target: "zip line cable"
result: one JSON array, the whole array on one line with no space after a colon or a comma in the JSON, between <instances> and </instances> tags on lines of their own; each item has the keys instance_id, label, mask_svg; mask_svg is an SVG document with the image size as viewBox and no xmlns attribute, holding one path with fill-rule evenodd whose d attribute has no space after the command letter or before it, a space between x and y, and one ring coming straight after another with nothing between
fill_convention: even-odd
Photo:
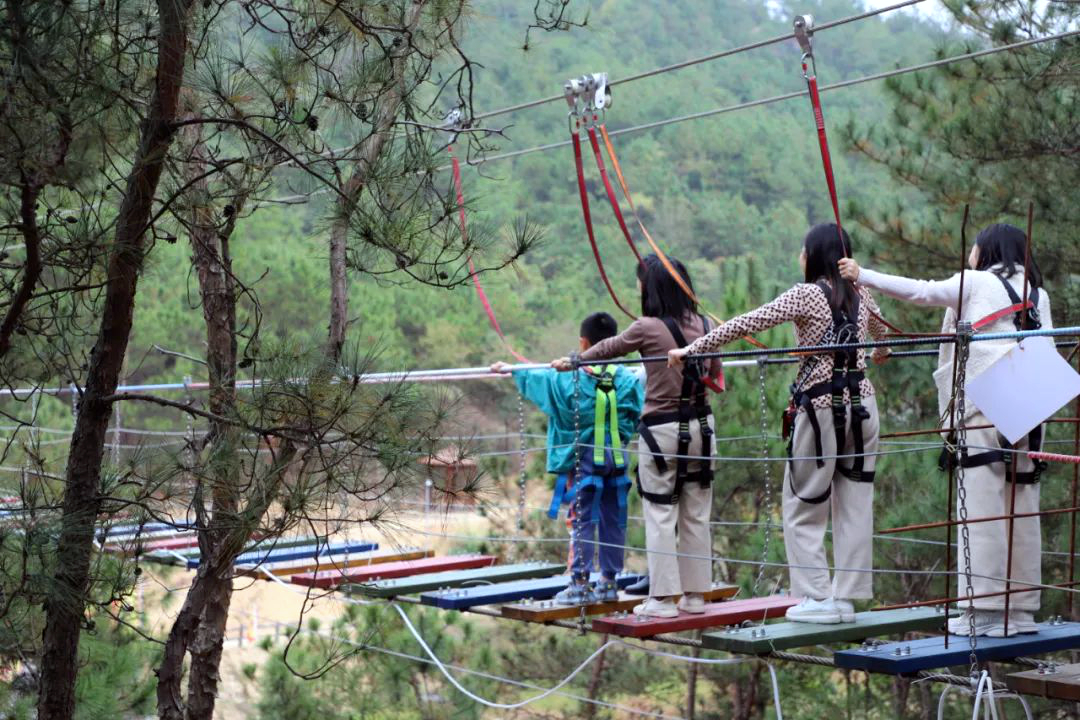
<instances>
[{"instance_id":1,"label":"zip line cable","mask_svg":"<svg viewBox=\"0 0 1080 720\"><path fill-rule=\"evenodd\" d=\"M1080 34L1080 30L1073 30L940 59L821 86L819 92L831 91L969 60L1048 42L1065 39ZM804 89L760 99L674 117L610 131L611 137L650 130L672 124L714 116L808 96L810 91ZM520 156L569 146L571 141L561 141L471 160L468 165L475 166ZM619 81L611 81L610 85Z\"/></svg>"},{"instance_id":2,"label":"zip line cable","mask_svg":"<svg viewBox=\"0 0 1080 720\"><path fill-rule=\"evenodd\" d=\"M734 55L790 40L795 38L794 32L781 35L702 56L630 75L624 78L610 81L609 86L629 83ZM818 25L814 29L814 33L866 19L889 12L918 4L925 0L906 0L899 3L875 9ZM564 94L557 94L475 115L473 120L477 121L512 113L546 104L563 100Z\"/></svg>"}]
</instances>

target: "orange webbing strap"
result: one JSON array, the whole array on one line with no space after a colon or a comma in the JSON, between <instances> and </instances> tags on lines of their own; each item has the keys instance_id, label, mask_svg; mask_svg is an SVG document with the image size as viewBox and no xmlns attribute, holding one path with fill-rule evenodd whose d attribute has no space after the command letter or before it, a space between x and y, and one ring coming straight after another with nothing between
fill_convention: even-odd
<instances>
[{"instance_id":1,"label":"orange webbing strap","mask_svg":"<svg viewBox=\"0 0 1080 720\"><path fill-rule=\"evenodd\" d=\"M575 159L576 172L583 217L587 232L588 238L600 276L610 296L617 307L631 319L637 318L625 308L617 296L609 280L604 267L595 238L591 217L585 180L580 137L580 125L572 132L572 142Z\"/></svg>"},{"instance_id":2,"label":"orange webbing strap","mask_svg":"<svg viewBox=\"0 0 1080 720\"><path fill-rule=\"evenodd\" d=\"M509 353L517 360L524 363L530 362L526 357L516 351L509 342L502 330L493 308L477 274L471 255L467 259L470 276L477 295L487 315L489 322ZM467 228L460 167L459 161L453 151L452 145L447 147L451 157L452 171L459 214L460 229L463 241L467 243Z\"/></svg>"},{"instance_id":3,"label":"orange webbing strap","mask_svg":"<svg viewBox=\"0 0 1080 720\"><path fill-rule=\"evenodd\" d=\"M644 237L665 268L680 287L717 325L724 323L721 319L706 308L652 237L644 225L633 199L605 125L601 124L598 126L614 170L625 198ZM765 348L764 343L746 335L743 339L758 348Z\"/></svg>"},{"instance_id":4,"label":"orange webbing strap","mask_svg":"<svg viewBox=\"0 0 1080 720\"><path fill-rule=\"evenodd\" d=\"M643 262L641 256L632 238L627 226L605 166L599 145L595 126L591 125L586 128L601 179L617 222L626 241L639 263Z\"/></svg>"}]
</instances>

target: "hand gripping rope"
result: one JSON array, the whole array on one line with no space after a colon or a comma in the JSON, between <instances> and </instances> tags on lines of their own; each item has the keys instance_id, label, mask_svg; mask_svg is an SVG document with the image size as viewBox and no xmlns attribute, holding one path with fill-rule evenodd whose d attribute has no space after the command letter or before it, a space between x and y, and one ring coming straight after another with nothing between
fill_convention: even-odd
<instances>
[{"instance_id":1,"label":"hand gripping rope","mask_svg":"<svg viewBox=\"0 0 1080 720\"><path fill-rule=\"evenodd\" d=\"M606 74L598 73L571 79L564 86L566 100L570 109L568 117L571 124L571 137L574 155L577 181L584 222L588 238L599 274L610 296L617 307L631 319L636 319L635 315L627 310L616 294L607 276L595 237L590 211L587 188L585 179L580 134L580 130L583 124L581 102L584 98L584 110L595 112L602 110L607 100Z\"/></svg>"},{"instance_id":2,"label":"hand gripping rope","mask_svg":"<svg viewBox=\"0 0 1080 720\"><path fill-rule=\"evenodd\" d=\"M526 363L530 362L527 358L515 350L503 332L499 323L493 307L481 283L470 253L467 259L469 273L477 295L483 307L491 326L509 353L520 362ZM460 230L463 243L467 244L467 226L461 174L459 161L453 150L453 134L451 142L446 146L451 159L453 181L458 209ZM452 133L460 124L462 118L460 110L455 109L447 115L445 126Z\"/></svg>"}]
</instances>

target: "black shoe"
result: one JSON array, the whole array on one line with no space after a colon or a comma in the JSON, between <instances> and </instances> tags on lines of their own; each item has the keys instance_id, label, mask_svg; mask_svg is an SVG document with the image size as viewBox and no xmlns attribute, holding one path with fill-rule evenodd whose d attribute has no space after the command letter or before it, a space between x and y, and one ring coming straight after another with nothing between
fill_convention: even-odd
<instances>
[{"instance_id":1,"label":"black shoe","mask_svg":"<svg viewBox=\"0 0 1080 720\"><path fill-rule=\"evenodd\" d=\"M629 594L641 596L649 594L649 579L648 575L643 575L640 580L624 588L624 591Z\"/></svg>"}]
</instances>

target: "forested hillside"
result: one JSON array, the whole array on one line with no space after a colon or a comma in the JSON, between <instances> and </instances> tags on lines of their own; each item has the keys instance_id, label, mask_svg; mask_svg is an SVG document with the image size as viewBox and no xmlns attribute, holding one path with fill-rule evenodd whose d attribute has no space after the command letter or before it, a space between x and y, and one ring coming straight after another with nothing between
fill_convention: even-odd
<instances>
[{"instance_id":1,"label":"forested hillside","mask_svg":"<svg viewBox=\"0 0 1080 720\"><path fill-rule=\"evenodd\" d=\"M801 240L811 225L833 220L810 103L800 98L614 136L615 148L643 220L664 250L687 263L701 298L725 318L752 309L801 279L797 261ZM487 239L476 265L502 268L480 276L511 345L534 361L545 362L576 348L579 322L588 313L606 309L625 324L603 287L584 230L571 148L563 146L500 160L499 154L568 140L567 104L560 100L479 121L490 133L481 142L458 141L470 236ZM525 32L534 19L533 3L520 0L476 0L464 25L461 50L470 60L477 114L560 92L568 77L606 71L611 80L789 32L794 14L811 13L822 23L865 10L858 0L810 0L806 4L752 0L573 0L568 6L569 28ZM861 262L941 278L960 268L960 206L973 201L969 242L978 227L996 219L1022 224L1023 181L1010 185L1010 198L958 193L955 176L925 189L903 168L873 151L894 137L915 145L935 127L931 112L921 129L909 123L911 106L927 111L915 87L871 82L822 94L843 218ZM316 621L291 644L288 663L277 646L221 686L220 694L262 720L343 720L354 718L623 717L619 712L556 697L535 714L488 713L442 680L431 666L393 655L418 651L396 616L383 605L349 608L331 628L351 649L320 635ZM342 217L339 198L297 168L280 168L258 199L244 206L229 240L238 293L238 378L246 379L319 356L326 342L331 290L328 275L330 230ZM793 367L779 362L728 370L727 392L713 401L721 443L713 513L717 577L750 592L763 558L762 589L786 586L779 506L785 446L778 436ZM459 261L452 288L429 287L400 274L354 273L349 290L350 323L342 363L383 370L473 367L509 359ZM198 270L182 228L158 233L145 258L121 381L132 384L206 380L207 343ZM798 46L792 40L614 87L604 122L611 131L805 89ZM601 667L576 679L568 689L654 714L684 708L688 684L698 683L698 717L772 718L767 670L762 663L695 668L615 648ZM409 609L445 661L551 686L597 647L592 635ZM969 28L947 28L905 10L823 31L814 38L820 83L839 82L922 62L987 41ZM779 680L791 717L924 717L931 711L930 685L785 663ZM945 519L947 491L937 467L939 438L893 438L877 468L874 528ZM149 668L161 660L155 646L114 624L86 645L89 664L131 690L118 700L81 677L79 718L102 718L149 709L155 680ZM877 575L874 593L880 604L943 596L943 531L878 539L875 567L916 572ZM930 376L936 356L894 360L869 372L878 392L883 433L935 427L937 396ZM448 436L518 431L518 398L510 381L449 382L422 394L452 401L438 431ZM586 145L585 169L600 249L616 292L636 311L635 259L622 239ZM35 425L58 432L37 446L33 462L58 474L65 468L74 405L69 398L44 398L35 406ZM480 459L482 500L517 504L517 437L498 444L465 443L466 449L507 451ZM128 403L113 418L117 425L160 431L206 430L216 419L150 403ZM458 549L563 562L565 546L553 542L517 549L498 540L519 530L503 514L491 513L489 533L460 542ZM1044 519L1045 583L1062 581L1069 517ZM108 480L123 484L143 460L155 469L153 454L136 449L146 438L119 434L126 451L106 458ZM884 316L907 330L930 333L940 328L940 314L882 300ZM1075 240L1047 271L1050 294L1075 297ZM566 526L530 506L522 533L535 538L565 538ZM532 693L480 677L464 681L476 693L508 703ZM1069 506L1066 472L1054 467L1043 485L1043 507ZM534 446L525 469L531 498L547 498L543 451ZM355 142L348 119L324 117L317 124L331 144ZM512 264L517 226L536 229L540 240ZM40 634L41 619L30 611L3 632ZM772 347L792 344L787 325L758 338ZM544 417L526 408L524 431L543 433ZM65 386L81 370L74 367L37 382ZM404 404L376 419L388 426L410 417ZM1045 613L1063 612L1063 597L1044 594ZM7 463L28 464L27 453L12 441ZM435 184L451 199L452 176L444 167ZM644 546L644 528L632 522L627 544ZM351 268L366 263L363 246L349 249ZM1050 428L1050 441L1071 438L1072 426ZM12 713L29 717L29 701L12 699ZM369 641L391 651L383 655L360 652ZM1066 203L1057 196L1040 206L1057 213ZM1053 238L1069 238L1058 213ZM129 598L134 576L116 580ZM88 363L88 342L71 352ZM629 515L641 516L640 500L633 495ZM900 225L920 230L916 245ZM281 51L269 42L251 53Z\"/></svg>"}]
</instances>

